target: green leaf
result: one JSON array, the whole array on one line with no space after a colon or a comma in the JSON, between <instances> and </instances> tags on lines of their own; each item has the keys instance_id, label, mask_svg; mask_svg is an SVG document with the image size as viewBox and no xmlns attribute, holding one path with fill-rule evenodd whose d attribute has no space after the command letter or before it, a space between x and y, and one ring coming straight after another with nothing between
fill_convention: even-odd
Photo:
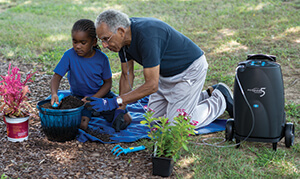
<instances>
[{"instance_id":1,"label":"green leaf","mask_svg":"<svg viewBox=\"0 0 300 179\"><path fill-rule=\"evenodd\" d=\"M149 123L145 120L141 121L140 120L140 124L145 124Z\"/></svg>"},{"instance_id":2,"label":"green leaf","mask_svg":"<svg viewBox=\"0 0 300 179\"><path fill-rule=\"evenodd\" d=\"M188 150L188 146L187 148L186 144L183 143L182 146L187 152Z\"/></svg>"}]
</instances>

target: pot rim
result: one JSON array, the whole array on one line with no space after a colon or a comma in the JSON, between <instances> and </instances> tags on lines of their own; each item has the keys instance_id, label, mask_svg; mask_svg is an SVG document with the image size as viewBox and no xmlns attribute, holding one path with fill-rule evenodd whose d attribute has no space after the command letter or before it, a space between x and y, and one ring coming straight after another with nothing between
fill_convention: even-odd
<instances>
[{"instance_id":1,"label":"pot rim","mask_svg":"<svg viewBox=\"0 0 300 179\"><path fill-rule=\"evenodd\" d=\"M14 124L25 122L28 120L29 120L30 115L23 117L17 117L15 118L4 115L3 118L3 119L5 123Z\"/></svg>"},{"instance_id":2,"label":"pot rim","mask_svg":"<svg viewBox=\"0 0 300 179\"><path fill-rule=\"evenodd\" d=\"M76 108L66 109L53 109L45 108L41 107L41 105L51 101L50 99L46 99L46 100L39 101L37 104L37 109L41 110L41 111L56 112L56 111L67 112L77 111L79 109L83 109L85 104L82 105Z\"/></svg>"}]
</instances>

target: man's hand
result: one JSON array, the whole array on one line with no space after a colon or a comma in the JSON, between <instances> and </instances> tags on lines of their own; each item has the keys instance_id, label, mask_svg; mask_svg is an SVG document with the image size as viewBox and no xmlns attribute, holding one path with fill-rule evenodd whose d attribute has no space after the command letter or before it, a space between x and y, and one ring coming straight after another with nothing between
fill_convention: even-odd
<instances>
[{"instance_id":1,"label":"man's hand","mask_svg":"<svg viewBox=\"0 0 300 179\"><path fill-rule=\"evenodd\" d=\"M89 110L93 109L97 111L97 112L108 111L118 108L119 106L117 102L116 97L112 98L100 98L92 97L88 97L86 100L91 102L88 102L87 101L86 106L88 109Z\"/></svg>"}]
</instances>

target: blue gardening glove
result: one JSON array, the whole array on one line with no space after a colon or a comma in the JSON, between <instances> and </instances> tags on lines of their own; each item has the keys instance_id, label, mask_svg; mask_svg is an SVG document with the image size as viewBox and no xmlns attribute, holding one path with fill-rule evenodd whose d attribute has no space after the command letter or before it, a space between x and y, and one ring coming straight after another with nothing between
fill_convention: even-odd
<instances>
[{"instance_id":1,"label":"blue gardening glove","mask_svg":"<svg viewBox=\"0 0 300 179\"><path fill-rule=\"evenodd\" d=\"M109 123L111 123L113 120L115 115L113 114L115 114L115 110L111 110L113 111L104 111L100 112L99 116L101 116Z\"/></svg>"},{"instance_id":2,"label":"blue gardening glove","mask_svg":"<svg viewBox=\"0 0 300 179\"><path fill-rule=\"evenodd\" d=\"M86 103L86 106L88 110L92 110L93 109L99 112L105 111L109 111L118 108L119 106L117 102L116 97L112 98L103 98L90 97L86 98L87 101L91 101Z\"/></svg>"},{"instance_id":3,"label":"blue gardening glove","mask_svg":"<svg viewBox=\"0 0 300 179\"><path fill-rule=\"evenodd\" d=\"M125 111L126 110L118 109L116 111L115 109L114 117L112 122L112 126L115 130L116 132L120 132L120 130L122 130L126 129L126 128L129 124L124 121L124 117Z\"/></svg>"}]
</instances>

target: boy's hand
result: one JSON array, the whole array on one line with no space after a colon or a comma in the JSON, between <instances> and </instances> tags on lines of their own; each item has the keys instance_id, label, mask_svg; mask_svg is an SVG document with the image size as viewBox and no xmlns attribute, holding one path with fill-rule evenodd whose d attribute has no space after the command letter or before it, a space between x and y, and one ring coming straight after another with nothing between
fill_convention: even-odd
<instances>
[{"instance_id":1,"label":"boy's hand","mask_svg":"<svg viewBox=\"0 0 300 179\"><path fill-rule=\"evenodd\" d=\"M85 99L88 101L91 101L86 103L86 106L88 109L89 110L93 109L99 112L105 111L109 111L118 108L119 106L117 102L116 97L112 98L99 98L93 97L89 97Z\"/></svg>"},{"instance_id":2,"label":"boy's hand","mask_svg":"<svg viewBox=\"0 0 300 179\"><path fill-rule=\"evenodd\" d=\"M122 130L126 129L126 128L129 124L124 121L124 117L125 111L126 110L118 109L116 110L115 111L114 118L112 122L112 126L115 130L116 132L120 132L120 130Z\"/></svg>"},{"instance_id":3,"label":"boy's hand","mask_svg":"<svg viewBox=\"0 0 300 179\"><path fill-rule=\"evenodd\" d=\"M51 96L51 105L52 107L54 103L58 103L58 95L56 94L52 95Z\"/></svg>"},{"instance_id":4,"label":"boy's hand","mask_svg":"<svg viewBox=\"0 0 300 179\"><path fill-rule=\"evenodd\" d=\"M84 103L88 102L87 99L88 97L87 96L85 97L80 100L84 102Z\"/></svg>"},{"instance_id":5,"label":"boy's hand","mask_svg":"<svg viewBox=\"0 0 300 179\"><path fill-rule=\"evenodd\" d=\"M64 94L60 94L58 97L58 102L53 103L52 107L57 108L60 104L61 100L64 98ZM57 95L56 94L56 96L57 96Z\"/></svg>"}]
</instances>

